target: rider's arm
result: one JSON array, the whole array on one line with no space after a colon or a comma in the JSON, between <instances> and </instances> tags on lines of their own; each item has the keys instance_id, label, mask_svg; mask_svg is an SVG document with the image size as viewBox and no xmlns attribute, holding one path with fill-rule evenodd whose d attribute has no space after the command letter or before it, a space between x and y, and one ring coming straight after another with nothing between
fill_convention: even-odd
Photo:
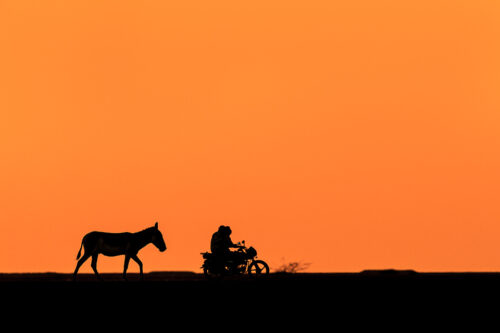
<instances>
[{"instance_id":1,"label":"rider's arm","mask_svg":"<svg viewBox=\"0 0 500 333\"><path fill-rule=\"evenodd\" d=\"M229 241L229 247L232 248L240 248L241 246L241 245L233 243L231 239L227 240Z\"/></svg>"}]
</instances>

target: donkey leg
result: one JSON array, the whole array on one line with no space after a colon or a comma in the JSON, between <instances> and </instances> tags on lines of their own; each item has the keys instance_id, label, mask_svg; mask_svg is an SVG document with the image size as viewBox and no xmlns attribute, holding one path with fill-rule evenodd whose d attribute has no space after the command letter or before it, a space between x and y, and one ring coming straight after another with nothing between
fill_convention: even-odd
<instances>
[{"instance_id":1,"label":"donkey leg","mask_svg":"<svg viewBox=\"0 0 500 333\"><path fill-rule=\"evenodd\" d=\"M128 280L127 277L126 273L127 271L130 258L130 256L126 255L125 254L124 267L123 274L123 278L126 282Z\"/></svg>"},{"instance_id":2,"label":"donkey leg","mask_svg":"<svg viewBox=\"0 0 500 333\"><path fill-rule=\"evenodd\" d=\"M92 259L91 266L95 274L99 279L99 280L103 280L102 279L97 270L97 263L98 253L92 255Z\"/></svg>"},{"instance_id":3,"label":"donkey leg","mask_svg":"<svg viewBox=\"0 0 500 333\"><path fill-rule=\"evenodd\" d=\"M132 255L132 259L139 265L140 270L140 274L141 280L144 280L143 273L143 265L141 261L137 256L138 255L134 255L133 257Z\"/></svg>"},{"instance_id":4,"label":"donkey leg","mask_svg":"<svg viewBox=\"0 0 500 333\"><path fill-rule=\"evenodd\" d=\"M73 276L73 280L76 280L76 276L80 267L90 256L89 254L85 253L79 260L77 263Z\"/></svg>"}]
</instances>

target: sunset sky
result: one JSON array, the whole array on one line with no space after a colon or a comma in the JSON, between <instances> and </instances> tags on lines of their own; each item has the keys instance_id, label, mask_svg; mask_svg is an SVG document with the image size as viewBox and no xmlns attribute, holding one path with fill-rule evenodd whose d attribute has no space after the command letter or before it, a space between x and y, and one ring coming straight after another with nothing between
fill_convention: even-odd
<instances>
[{"instance_id":1,"label":"sunset sky","mask_svg":"<svg viewBox=\"0 0 500 333\"><path fill-rule=\"evenodd\" d=\"M0 0L0 272L73 272L82 237L89 231L136 232L158 223L169 249L161 254L152 244L139 253L145 271L186 270L201 272L201 252L208 251L212 233L222 224L232 226L232 241L246 240L273 269L292 260L310 263L310 272L343 272L389 268L425 271L500 271L500 1L488 0L351 0L255 1L187 0L177 1L43 0ZM124 259L99 256L99 272L120 272ZM91 272L89 260L79 271ZM129 272L139 271L132 261Z\"/></svg>"}]
</instances>

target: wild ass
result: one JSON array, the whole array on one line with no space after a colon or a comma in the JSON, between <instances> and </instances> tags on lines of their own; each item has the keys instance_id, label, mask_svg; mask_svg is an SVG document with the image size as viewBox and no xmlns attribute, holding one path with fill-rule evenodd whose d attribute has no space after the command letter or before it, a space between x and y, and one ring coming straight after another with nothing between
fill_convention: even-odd
<instances>
[{"instance_id":1,"label":"wild ass","mask_svg":"<svg viewBox=\"0 0 500 333\"><path fill-rule=\"evenodd\" d=\"M91 267L98 278L101 279L97 269L97 259L99 254L110 256L125 255L123 278L127 280L126 274L129 262L131 258L139 265L141 279L143 279L143 266L141 261L137 256L138 251L150 243L152 243L162 252L166 250L166 246L162 235L158 228L158 221L154 226L135 233L110 233L94 231L87 234L83 237L80 249L76 258L77 260L80 258L82 246L84 247L84 254L77 264L73 276L74 281L80 267L89 257L92 257Z\"/></svg>"}]
</instances>

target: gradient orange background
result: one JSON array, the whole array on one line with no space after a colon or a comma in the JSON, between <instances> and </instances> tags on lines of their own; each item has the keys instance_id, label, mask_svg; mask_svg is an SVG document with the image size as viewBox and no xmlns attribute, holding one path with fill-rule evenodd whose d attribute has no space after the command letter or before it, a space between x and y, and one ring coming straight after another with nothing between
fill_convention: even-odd
<instances>
[{"instance_id":1,"label":"gradient orange background","mask_svg":"<svg viewBox=\"0 0 500 333\"><path fill-rule=\"evenodd\" d=\"M414 269L421 271L500 271L500 2L491 0L287 1L159 1L51 1L0 0L0 272L44 271L72 272L82 236L92 230L115 232L140 231L158 221L169 249L161 254L151 244L140 253L145 270L200 270L201 252L209 249L210 236L221 223L233 226L233 241L246 239L273 268L290 261L311 262L310 271L354 271L383 268ZM123 259L99 257L100 272L122 271ZM91 272L89 262L80 271ZM139 271L132 262L130 272Z\"/></svg>"}]
</instances>

